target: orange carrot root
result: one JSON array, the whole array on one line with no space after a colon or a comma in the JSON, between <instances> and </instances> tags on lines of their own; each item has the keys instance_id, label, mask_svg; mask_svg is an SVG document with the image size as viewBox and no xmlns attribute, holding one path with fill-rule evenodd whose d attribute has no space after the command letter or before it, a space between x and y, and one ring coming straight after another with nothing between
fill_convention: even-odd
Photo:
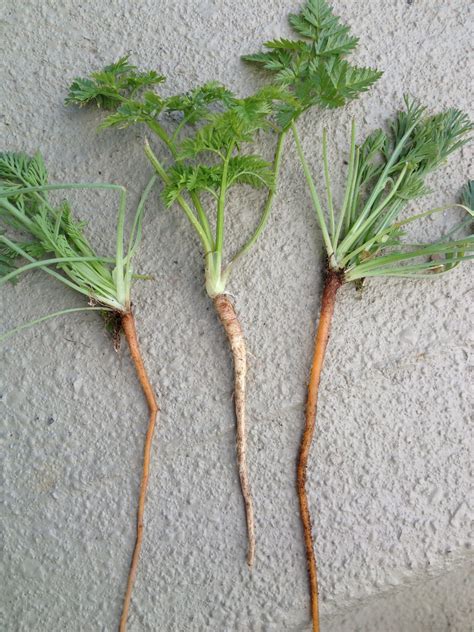
<instances>
[{"instance_id":1,"label":"orange carrot root","mask_svg":"<svg viewBox=\"0 0 474 632\"><path fill-rule=\"evenodd\" d=\"M255 532L253 502L248 476L248 472L246 460L246 421L245 416L247 364L245 339L233 305L228 296L221 294L213 299L214 306L226 333L232 351L234 366L234 400L236 419L236 446L238 467L241 489L245 507L248 543L247 562L249 568L253 566L255 554Z\"/></svg>"},{"instance_id":2,"label":"orange carrot root","mask_svg":"<svg viewBox=\"0 0 474 632\"><path fill-rule=\"evenodd\" d=\"M146 496L148 484L150 465L151 449L154 430L159 409L154 392L149 380L144 364L139 347L133 314L131 312L122 316L122 326L130 351L137 375L146 399L149 411L149 422L145 440L143 466L137 513L137 523L136 540L132 557L119 627L119 632L126 632L128 615L134 583L136 578L143 537L144 524L143 520Z\"/></svg>"},{"instance_id":3,"label":"orange carrot root","mask_svg":"<svg viewBox=\"0 0 474 632\"><path fill-rule=\"evenodd\" d=\"M317 569L312 532L312 524L306 491L307 469L307 464L314 433L317 408L318 394L325 354L329 337L337 292L342 283L341 275L329 270L326 279L322 299L320 317L315 341L313 358L308 389L306 408L305 425L300 447L297 470L297 487L301 519L303 527L309 579L313 632L319 632L319 614Z\"/></svg>"}]
</instances>

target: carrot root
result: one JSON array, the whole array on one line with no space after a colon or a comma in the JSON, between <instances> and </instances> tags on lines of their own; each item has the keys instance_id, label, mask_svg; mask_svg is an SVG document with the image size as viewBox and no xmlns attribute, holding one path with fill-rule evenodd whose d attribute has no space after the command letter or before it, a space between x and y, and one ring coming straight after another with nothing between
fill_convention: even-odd
<instances>
[{"instance_id":1,"label":"carrot root","mask_svg":"<svg viewBox=\"0 0 474 632\"><path fill-rule=\"evenodd\" d=\"M307 466L309 454L314 434L320 381L334 310L337 292L343 281L340 274L328 270L323 292L319 322L314 347L314 351L308 388L305 418L305 426L300 446L297 469L297 489L305 544L310 591L313 632L319 632L319 613L317 568L312 531L312 523L306 490Z\"/></svg>"},{"instance_id":2,"label":"carrot root","mask_svg":"<svg viewBox=\"0 0 474 632\"><path fill-rule=\"evenodd\" d=\"M137 512L137 522L136 539L131 561L120 621L119 632L126 632L128 615L134 583L135 583L143 538L144 524L144 512L149 476L152 441L159 409L154 392L149 380L140 351L133 314L131 312L123 315L121 320L123 329L140 384L146 399L149 411L149 419L144 448L143 465Z\"/></svg>"},{"instance_id":3,"label":"carrot root","mask_svg":"<svg viewBox=\"0 0 474 632\"><path fill-rule=\"evenodd\" d=\"M255 529L253 503L248 474L246 459L246 421L245 414L246 392L247 359L245 339L232 302L225 294L220 294L213 299L214 306L223 327L226 333L232 353L234 366L234 400L236 420L236 442L237 462L242 495L245 508L248 544L247 557L247 563L250 569L253 565L255 556Z\"/></svg>"}]
</instances>

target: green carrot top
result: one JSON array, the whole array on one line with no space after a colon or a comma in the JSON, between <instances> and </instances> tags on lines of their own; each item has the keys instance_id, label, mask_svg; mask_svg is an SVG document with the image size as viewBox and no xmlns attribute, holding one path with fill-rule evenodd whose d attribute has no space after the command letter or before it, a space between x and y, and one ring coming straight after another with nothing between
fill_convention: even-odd
<instances>
[{"instance_id":1,"label":"green carrot top","mask_svg":"<svg viewBox=\"0 0 474 632\"><path fill-rule=\"evenodd\" d=\"M359 38L350 34L350 27L344 24L325 0L307 0L300 12L289 16L290 27L300 39L275 39L264 43L265 51L243 56L244 60L256 64L270 74L273 85L285 87L294 98L293 102L281 103L277 117L282 128L286 129L305 111L314 106L325 108L335 108L343 106L367 90L384 74L372 68L354 66L344 58L358 46Z\"/></svg>"},{"instance_id":2,"label":"green carrot top","mask_svg":"<svg viewBox=\"0 0 474 632\"><path fill-rule=\"evenodd\" d=\"M123 313L129 312L131 307L131 288L133 276L132 260L140 242L142 221L145 202L155 178L151 178L136 211L127 249L124 253L124 228L126 205L126 189L120 185L95 183L73 184L49 184L47 171L40 153L32 157L22 153L2 153L0 157L0 285L13 281L21 274L29 270L39 268L70 288L87 297L90 303L102 310ZM100 189L118 192L120 200L116 236L116 253L114 258L98 257L85 235L85 223L75 219L68 201L57 204L49 198L49 192L73 189ZM17 266L19 260L28 261L25 265Z\"/></svg>"},{"instance_id":3,"label":"green carrot top","mask_svg":"<svg viewBox=\"0 0 474 632\"><path fill-rule=\"evenodd\" d=\"M114 110L100 125L102 129L115 126L124 127L143 122L168 150L168 159L162 160L147 140L145 152L163 183L163 199L167 206L177 203L184 212L200 239L206 259L206 288L212 297L224 291L233 263L254 244L265 224L262 220L236 253L224 266L225 211L228 192L234 186L241 185L272 190L274 186L274 166L253 149L259 133L276 129L275 113L277 104L296 102L285 87L269 86L246 98L237 98L230 90L215 82L206 84L187 93L164 97L149 89L165 81L163 77L154 72L141 72L125 58L86 79L77 79L72 83L66 102L81 105L90 104Z\"/></svg>"},{"instance_id":4,"label":"green carrot top","mask_svg":"<svg viewBox=\"0 0 474 632\"><path fill-rule=\"evenodd\" d=\"M338 214L335 210L329 173L329 161L327 147L327 131L323 131L322 158L327 214L323 208L323 203L303 152L296 126L292 127L300 160L307 179L312 200L321 229L330 268L344 272L345 281L355 281L370 276L422 276L451 270L462 261L472 258L474 239L473 235L463 236L468 226L473 224L472 197L472 183L465 189L464 204L435 208L400 219L400 215L410 201L417 200L430 191L425 184L427 176L439 168L452 153L468 142L473 126L465 114L453 108L436 115L427 115L425 107L406 97L406 109L398 113L389 126L389 131L377 130L369 135L361 145L356 144L356 125L352 124L346 191ZM456 206L461 207L468 213L468 217L456 225L439 240L429 244L408 244L403 241L406 226L412 222Z\"/></svg>"}]
</instances>

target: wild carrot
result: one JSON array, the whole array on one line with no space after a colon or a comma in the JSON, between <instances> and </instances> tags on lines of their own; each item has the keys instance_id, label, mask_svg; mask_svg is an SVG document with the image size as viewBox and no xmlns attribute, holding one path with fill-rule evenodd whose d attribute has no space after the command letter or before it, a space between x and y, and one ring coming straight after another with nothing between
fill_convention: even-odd
<instances>
[{"instance_id":1,"label":"wild carrot","mask_svg":"<svg viewBox=\"0 0 474 632\"><path fill-rule=\"evenodd\" d=\"M143 466L138 503L136 536L119 630L124 631L143 538L145 502L148 484L152 441L158 410L156 398L147 374L139 346L132 306L131 291L134 276L133 261L141 239L143 214L146 200L156 178L150 180L137 207L126 252L124 249L124 229L126 209L126 189L121 185L88 183L76 184L49 184L46 168L40 154L30 157L21 153L2 153L0 157L0 225L3 229L0 233L0 286L28 271L38 269L84 296L90 307L61 310L17 327L0 335L0 341L23 329L57 316L82 311L98 311L115 325L115 341L122 330L127 341L138 378L146 399L149 411L149 419L144 448ZM85 224L76 220L68 203L55 204L49 197L50 191L65 191L75 189L97 189L118 193L120 199L116 235L116 252L114 258L98 257L84 234ZM29 262L20 267L16 265L17 259Z\"/></svg>"},{"instance_id":2,"label":"wild carrot","mask_svg":"<svg viewBox=\"0 0 474 632\"><path fill-rule=\"evenodd\" d=\"M474 236L462 236L469 224L473 224L472 197L472 184L466 188L463 205L456 204L416 213L400 220L400 215L409 202L427 193L425 177L442 165L449 155L466 143L472 126L465 114L453 108L432 117L426 114L425 108L406 98L406 110L400 112L391 123L389 133L378 130L369 135L361 145L356 144L356 125L352 124L347 180L344 199L337 215L334 206L328 167L327 132L323 131L322 148L322 162L327 205L327 214L305 157L296 127L292 124L292 130L313 206L320 226L327 257L327 266L307 396L305 427L300 448L297 473L299 502L304 533L309 572L313 627L314 632L319 632L317 572L310 513L306 489L307 481L306 474L308 458L314 433L320 381L338 290L343 284L353 282L359 287L368 277L383 277L432 278L452 270L462 262L474 258ZM468 218L457 224L443 237L431 243L404 243L405 229L412 222L446 210L452 207L460 207L468 213Z\"/></svg>"},{"instance_id":3,"label":"wild carrot","mask_svg":"<svg viewBox=\"0 0 474 632\"><path fill-rule=\"evenodd\" d=\"M303 113L314 107L332 109L343 106L370 88L383 74L373 68L355 67L344 58L357 47L359 39L350 34L350 28L342 23L325 0L307 0L300 12L289 16L289 23L300 39L278 39L264 43L265 51L243 56L244 60L255 64L271 74L273 85L285 88L293 99L282 102L278 108L277 118L279 133L275 163L276 177L281 166L279 151L288 132L296 133L298 120ZM301 447L297 470L297 486L306 547L311 595L312 620L317 631L319 618L317 595L318 591L315 560L309 511L305 488L306 484L306 467L314 426L313 421L317 398L317 386L309 394L307 409L307 422ZM323 299L326 309L322 317L317 339L317 351L311 375L311 384L317 385L327 342L335 295L341 281L339 273L335 273L328 282Z\"/></svg>"}]
</instances>

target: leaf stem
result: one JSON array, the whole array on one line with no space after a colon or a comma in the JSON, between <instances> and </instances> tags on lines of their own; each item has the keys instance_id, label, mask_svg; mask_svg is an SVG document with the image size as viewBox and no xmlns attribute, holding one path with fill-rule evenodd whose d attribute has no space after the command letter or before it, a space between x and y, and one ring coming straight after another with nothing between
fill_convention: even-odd
<instances>
[{"instance_id":1,"label":"leaf stem","mask_svg":"<svg viewBox=\"0 0 474 632\"><path fill-rule=\"evenodd\" d=\"M30 231L34 230L34 222L30 219L25 214L21 212L12 204L6 200L0 198L0 207L2 206L7 209L9 213L15 217L15 219Z\"/></svg>"},{"instance_id":2,"label":"leaf stem","mask_svg":"<svg viewBox=\"0 0 474 632\"><path fill-rule=\"evenodd\" d=\"M180 133L186 124L191 118L193 116L193 112L190 112L187 116L183 116L183 117L177 126L171 137L171 141L174 143L176 142Z\"/></svg>"},{"instance_id":3,"label":"leaf stem","mask_svg":"<svg viewBox=\"0 0 474 632\"><path fill-rule=\"evenodd\" d=\"M171 138L161 125L155 121L149 121L148 125L151 130L156 133L161 140L165 143L175 161L179 162L178 150L177 150L175 142L175 135L179 128L175 132ZM212 235L207 217L203 209L199 196L195 193L191 193L190 195L198 213L199 218L204 229L209 239L212 240ZM186 121L182 121L183 124Z\"/></svg>"},{"instance_id":4,"label":"leaf stem","mask_svg":"<svg viewBox=\"0 0 474 632\"><path fill-rule=\"evenodd\" d=\"M340 265L343 270L352 259L365 250L369 251L374 245L383 246L383 238L389 235L393 231L401 228L405 225L440 212L446 211L451 208L460 208L466 211L472 215L474 215L472 211L465 206L460 204L449 204L444 206L435 208L415 215L384 228L347 255L340 261ZM473 222L473 218L470 218L460 223L442 237L442 241L459 230L463 227L468 225Z\"/></svg>"},{"instance_id":5,"label":"leaf stem","mask_svg":"<svg viewBox=\"0 0 474 632\"><path fill-rule=\"evenodd\" d=\"M350 232L337 248L337 255L344 254L347 252L348 244L353 243L353 234L358 232L361 226L370 212L373 205L376 200L385 187L391 169L398 158L406 142L416 126L419 118L415 118L414 122L411 124L394 149L368 199L352 227Z\"/></svg>"},{"instance_id":6,"label":"leaf stem","mask_svg":"<svg viewBox=\"0 0 474 632\"><path fill-rule=\"evenodd\" d=\"M182 196L178 194L176 200L181 207L200 238L204 247L206 253L213 251L213 245L209 240L204 229L203 228L190 207ZM152 165L164 183L169 185L169 177L165 169L156 156L150 146L147 140L145 140L145 152Z\"/></svg>"},{"instance_id":7,"label":"leaf stem","mask_svg":"<svg viewBox=\"0 0 474 632\"><path fill-rule=\"evenodd\" d=\"M216 235L215 242L215 252L222 257L223 252L224 230L225 203L227 188L227 181L229 164L235 144L231 142L226 154L223 166L220 191L217 208Z\"/></svg>"},{"instance_id":8,"label":"leaf stem","mask_svg":"<svg viewBox=\"0 0 474 632\"><path fill-rule=\"evenodd\" d=\"M36 268L44 268L50 265L63 263L84 262L100 261L103 262L114 262L115 260L111 258L91 257L85 257L80 256L76 257L65 257L48 259L35 261L20 267L0 278L0 287L23 273ZM0 236L0 240L5 242L4 238Z\"/></svg>"},{"instance_id":9,"label":"leaf stem","mask_svg":"<svg viewBox=\"0 0 474 632\"><path fill-rule=\"evenodd\" d=\"M39 266L44 271L72 289L90 298L94 294L97 300L107 305L117 311L123 311L124 307L123 304L118 303L116 297L112 295L112 291L110 294L99 295L98 293L94 293L86 289L46 266ZM38 262L19 246L4 236L0 236L0 240L7 244L10 248L29 261L33 263ZM110 292L116 288L111 287ZM107 292L107 288L103 288Z\"/></svg>"},{"instance_id":10,"label":"leaf stem","mask_svg":"<svg viewBox=\"0 0 474 632\"><path fill-rule=\"evenodd\" d=\"M235 265L236 262L252 248L265 228L269 217L276 191L281 165L284 142L288 131L286 130L279 134L275 154L273 166L274 174L274 186L269 190L261 217L256 229L244 246L238 251L227 268L228 270Z\"/></svg>"},{"instance_id":11,"label":"leaf stem","mask_svg":"<svg viewBox=\"0 0 474 632\"><path fill-rule=\"evenodd\" d=\"M358 228L352 227L341 245L337 248L338 257L344 256L352 245L356 243L359 238L364 235L376 221L382 212L393 198L400 187L409 165L405 165L388 195L380 203L378 207L372 211L365 221Z\"/></svg>"},{"instance_id":12,"label":"leaf stem","mask_svg":"<svg viewBox=\"0 0 474 632\"><path fill-rule=\"evenodd\" d=\"M345 217L346 228L348 231L354 219L353 215L355 212L356 206L360 185L360 175L359 171L360 157L360 149L356 147L352 180L351 181L347 208L344 213Z\"/></svg>"},{"instance_id":13,"label":"leaf stem","mask_svg":"<svg viewBox=\"0 0 474 632\"><path fill-rule=\"evenodd\" d=\"M196 209L200 223L203 228L207 238L211 246L211 250L214 250L215 246L214 240L212 234L209 222L200 199L196 192L190 192L190 196Z\"/></svg>"},{"instance_id":14,"label":"leaf stem","mask_svg":"<svg viewBox=\"0 0 474 632\"><path fill-rule=\"evenodd\" d=\"M323 167L324 173L325 185L327 193L327 199L329 215L330 225L330 229L329 227L331 237L334 241L335 233L335 222L334 209L332 195L332 189L330 177L329 172L328 157L327 142L327 129L323 128L322 147ZM333 248L335 248L333 240Z\"/></svg>"},{"instance_id":15,"label":"leaf stem","mask_svg":"<svg viewBox=\"0 0 474 632\"><path fill-rule=\"evenodd\" d=\"M44 266L43 270L47 273L56 278L73 289L89 297L89 293L84 290L79 286L63 276L54 271ZM13 250L26 259L31 262L37 263L37 260L31 256L19 246L4 236L0 236L0 240L6 244Z\"/></svg>"},{"instance_id":16,"label":"leaf stem","mask_svg":"<svg viewBox=\"0 0 474 632\"><path fill-rule=\"evenodd\" d=\"M115 279L118 302L129 308L130 296L127 296L125 290L124 265L124 227L126 208L126 192L125 189L120 193L120 198L117 227L116 250L116 258Z\"/></svg>"},{"instance_id":17,"label":"leaf stem","mask_svg":"<svg viewBox=\"0 0 474 632\"><path fill-rule=\"evenodd\" d=\"M321 230L331 268L337 268L337 263L334 254L334 250L328 231L321 204L308 164L304 155L295 123L292 120L291 127L295 141L298 154L310 191L311 196Z\"/></svg>"},{"instance_id":18,"label":"leaf stem","mask_svg":"<svg viewBox=\"0 0 474 632\"><path fill-rule=\"evenodd\" d=\"M147 120L148 127L163 141L169 150L175 160L177 157L177 152L176 147L173 141L162 126L154 119Z\"/></svg>"},{"instance_id":19,"label":"leaf stem","mask_svg":"<svg viewBox=\"0 0 474 632\"><path fill-rule=\"evenodd\" d=\"M67 183L63 184L52 184L48 185L32 186L20 188L9 187L5 188L0 188L0 198L7 198L21 194L45 191L81 189L99 189L110 190L125 191L126 189L122 185L118 185L106 183Z\"/></svg>"},{"instance_id":20,"label":"leaf stem","mask_svg":"<svg viewBox=\"0 0 474 632\"><path fill-rule=\"evenodd\" d=\"M156 176L152 176L141 196L135 215L130 235L127 254L124 260L125 264L125 268L124 272L125 278L125 286L127 295L130 295L131 291L131 282L133 273L132 266L132 260L140 242L142 233L142 223L145 204L149 194L156 181Z\"/></svg>"},{"instance_id":21,"label":"leaf stem","mask_svg":"<svg viewBox=\"0 0 474 632\"><path fill-rule=\"evenodd\" d=\"M353 183L353 179L356 151L356 126L355 119L352 119L351 128L350 154L344 200L340 212L337 228L333 242L333 247L336 251L338 242L340 238L343 226L346 222L346 214L349 209L349 202L351 198L351 192Z\"/></svg>"},{"instance_id":22,"label":"leaf stem","mask_svg":"<svg viewBox=\"0 0 474 632\"><path fill-rule=\"evenodd\" d=\"M429 272L430 270L438 274L442 273L439 269L444 267L448 271L463 261L468 261L474 259L474 255L462 255L443 260L434 260L427 262L405 266L392 267L387 264L380 268L375 268L368 270L361 270L357 267L347 273L345 277L347 281L352 281L368 277L386 276L397 277L419 277L424 276L418 272ZM433 276L432 272L429 276Z\"/></svg>"},{"instance_id":23,"label":"leaf stem","mask_svg":"<svg viewBox=\"0 0 474 632\"><path fill-rule=\"evenodd\" d=\"M90 307L86 308L74 308L58 311L42 317L21 325L2 334L0 334L0 343L17 333L25 329L35 326L35 325L53 318L66 314L78 312L99 311L114 311L110 308L106 307Z\"/></svg>"},{"instance_id":24,"label":"leaf stem","mask_svg":"<svg viewBox=\"0 0 474 632\"><path fill-rule=\"evenodd\" d=\"M176 136L180 129L185 124L186 119L183 120L176 130L174 134L170 137L163 127L155 120L148 120L148 126L166 145L175 161L179 162L178 152L175 144ZM197 193L191 192L190 196L196 209L200 222L208 240L212 245L213 250L214 244L212 234L207 216L206 215L199 197Z\"/></svg>"},{"instance_id":25,"label":"leaf stem","mask_svg":"<svg viewBox=\"0 0 474 632\"><path fill-rule=\"evenodd\" d=\"M420 245L417 250L402 253L398 252L376 257L365 262L358 264L355 269L359 271L367 272L372 269L385 267L395 263L423 256L436 255L436 254L453 252L464 248L469 244L474 242L474 237L471 236L464 239L443 243L436 243Z\"/></svg>"}]
</instances>

